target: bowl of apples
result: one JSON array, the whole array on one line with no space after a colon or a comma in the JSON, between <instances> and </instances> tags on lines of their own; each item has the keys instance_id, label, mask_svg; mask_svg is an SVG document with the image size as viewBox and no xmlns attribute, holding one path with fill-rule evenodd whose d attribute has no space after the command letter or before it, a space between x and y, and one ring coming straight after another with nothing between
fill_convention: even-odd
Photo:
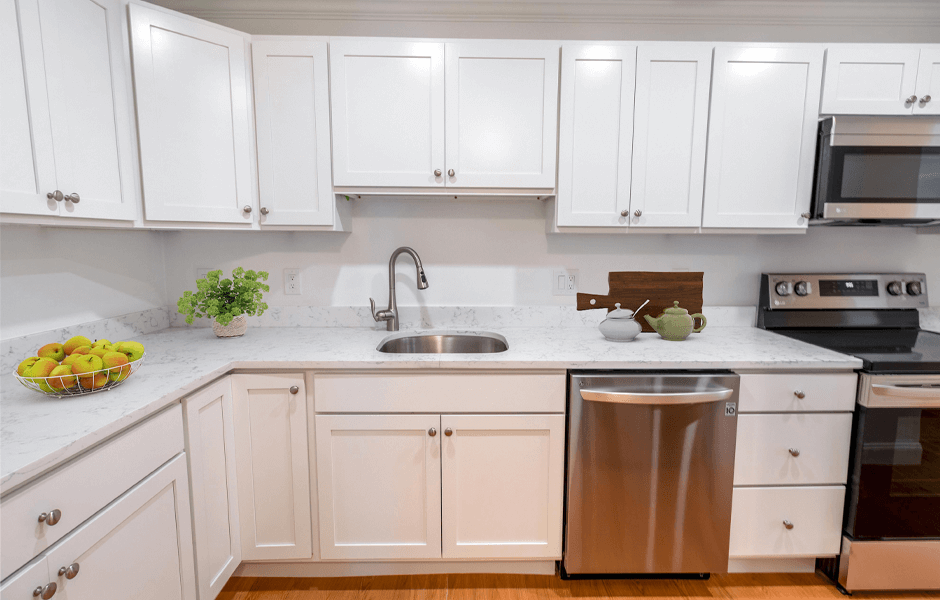
<instances>
[{"instance_id":1,"label":"bowl of apples","mask_svg":"<svg viewBox=\"0 0 940 600\"><path fill-rule=\"evenodd\" d=\"M24 386L35 391L59 398L87 394L112 389L127 380L142 364L145 353L144 346L138 342L128 341L113 343L105 339L92 341L83 336L76 336L63 343L52 343L41 346L36 355L21 362L14 373L14 377Z\"/></svg>"}]
</instances>

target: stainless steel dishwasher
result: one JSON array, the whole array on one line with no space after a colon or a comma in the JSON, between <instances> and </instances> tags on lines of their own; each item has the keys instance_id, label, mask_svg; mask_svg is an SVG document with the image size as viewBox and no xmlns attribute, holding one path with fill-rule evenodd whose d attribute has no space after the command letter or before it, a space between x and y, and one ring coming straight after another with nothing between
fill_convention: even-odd
<instances>
[{"instance_id":1,"label":"stainless steel dishwasher","mask_svg":"<svg viewBox=\"0 0 940 600\"><path fill-rule=\"evenodd\" d=\"M739 377L731 372L602 372L572 371L569 375L569 406L564 553L561 572L563 577L623 574L702 574L727 572Z\"/></svg>"}]
</instances>

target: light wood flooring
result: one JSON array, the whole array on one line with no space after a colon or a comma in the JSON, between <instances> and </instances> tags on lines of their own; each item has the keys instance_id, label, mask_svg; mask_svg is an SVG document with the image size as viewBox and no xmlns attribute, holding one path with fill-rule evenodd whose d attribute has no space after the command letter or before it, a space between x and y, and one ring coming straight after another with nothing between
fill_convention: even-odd
<instances>
[{"instance_id":1,"label":"light wood flooring","mask_svg":"<svg viewBox=\"0 0 940 600\"><path fill-rule=\"evenodd\" d=\"M701 598L745 599L788 598L846 598L824 577L814 574L747 574L713 575L709 581L675 580L594 580L564 581L552 576L518 575L474 575L434 575L327 578L260 578L244 577L231 579L217 600L523 600L538 600L562 598L612 599L655 598L659 600ZM940 593L857 593L854 598L899 598L912 599L940 598Z\"/></svg>"}]
</instances>

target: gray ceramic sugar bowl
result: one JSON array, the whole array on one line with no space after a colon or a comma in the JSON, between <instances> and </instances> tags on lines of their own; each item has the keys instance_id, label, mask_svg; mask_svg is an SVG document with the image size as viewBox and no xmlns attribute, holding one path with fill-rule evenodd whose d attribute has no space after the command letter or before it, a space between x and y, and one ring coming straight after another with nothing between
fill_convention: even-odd
<instances>
[{"instance_id":1,"label":"gray ceramic sugar bowl","mask_svg":"<svg viewBox=\"0 0 940 600\"><path fill-rule=\"evenodd\" d=\"M609 312L605 320L599 324L599 328L601 332L607 340L621 342L631 341L637 337L641 330L641 326L634 318L634 312L628 309L621 309L619 303L615 303L615 310Z\"/></svg>"}]
</instances>

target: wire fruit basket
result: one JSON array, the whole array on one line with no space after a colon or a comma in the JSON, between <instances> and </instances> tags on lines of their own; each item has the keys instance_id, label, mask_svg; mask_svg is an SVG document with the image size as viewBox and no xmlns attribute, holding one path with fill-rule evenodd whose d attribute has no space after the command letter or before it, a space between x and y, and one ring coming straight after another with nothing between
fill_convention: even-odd
<instances>
[{"instance_id":1,"label":"wire fruit basket","mask_svg":"<svg viewBox=\"0 0 940 600\"><path fill-rule=\"evenodd\" d=\"M27 377L19 375L15 370L13 376L25 387L52 397L61 398L84 395L112 389L127 381L139 368L143 363L146 353L139 358L127 364L98 370L78 375L61 375L46 377Z\"/></svg>"}]
</instances>

